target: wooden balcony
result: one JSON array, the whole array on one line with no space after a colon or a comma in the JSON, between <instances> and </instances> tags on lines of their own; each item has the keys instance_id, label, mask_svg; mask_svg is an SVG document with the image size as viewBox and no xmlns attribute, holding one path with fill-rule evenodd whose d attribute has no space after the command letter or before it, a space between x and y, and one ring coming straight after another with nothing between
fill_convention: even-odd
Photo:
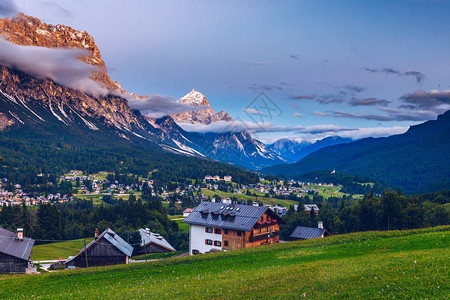
<instances>
[{"instance_id":1,"label":"wooden balcony","mask_svg":"<svg viewBox=\"0 0 450 300\"><path fill-rule=\"evenodd\" d=\"M262 233L252 236L249 237L249 242L252 242L264 240L268 238L273 238L271 237L279 236L280 232L279 231L276 231L272 232L266 232Z\"/></svg>"}]
</instances>

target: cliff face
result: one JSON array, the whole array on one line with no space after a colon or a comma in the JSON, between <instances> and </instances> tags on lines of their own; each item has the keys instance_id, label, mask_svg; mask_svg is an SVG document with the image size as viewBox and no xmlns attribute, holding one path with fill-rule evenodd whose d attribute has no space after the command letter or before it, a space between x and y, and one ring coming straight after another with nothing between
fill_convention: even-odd
<instances>
[{"instance_id":1,"label":"cliff face","mask_svg":"<svg viewBox=\"0 0 450 300\"><path fill-rule=\"evenodd\" d=\"M100 51L94 42L94 38L84 31L79 31L64 25L53 25L42 23L39 19L20 13L11 19L5 18L0 20L0 35L13 44L27 46L37 46L49 48L74 48L87 50L88 55L79 58L80 60L98 68L98 71L93 74L92 78L97 81L102 83L106 87L112 90L116 90L120 87L111 80L107 73L105 63L101 57Z\"/></svg>"},{"instance_id":2,"label":"cliff face","mask_svg":"<svg viewBox=\"0 0 450 300\"><path fill-rule=\"evenodd\" d=\"M20 14L11 19L0 19L0 36L13 44L27 46L36 46L50 48L77 48L86 50L86 55L79 58L83 62L93 65L96 69L91 78L111 91L118 91L106 97L96 97L60 85L51 80L35 78L24 73L4 66L0 66L0 89L7 99L26 105L28 109L45 108L55 117L64 124L68 125L76 119L80 119L91 129L97 129L94 121L89 121L89 119L99 122L103 125L111 126L129 131L133 128L144 128L145 124L131 111L126 100L118 96L120 91L124 92L119 85L111 80L107 73L105 64L101 57L100 52L93 39L87 32L78 31L64 25L51 25L42 23L39 19ZM8 111L4 111L0 121L2 130L15 123L17 124L17 119Z\"/></svg>"},{"instance_id":3,"label":"cliff face","mask_svg":"<svg viewBox=\"0 0 450 300\"><path fill-rule=\"evenodd\" d=\"M209 124L213 122L220 121L232 121L232 119L227 112L221 111L216 114L208 101L204 95L196 90L192 90L192 91L182 98L181 97L180 102L196 107L203 106L208 108L199 110L191 111L172 115L172 118L178 123L204 124Z\"/></svg>"}]
</instances>

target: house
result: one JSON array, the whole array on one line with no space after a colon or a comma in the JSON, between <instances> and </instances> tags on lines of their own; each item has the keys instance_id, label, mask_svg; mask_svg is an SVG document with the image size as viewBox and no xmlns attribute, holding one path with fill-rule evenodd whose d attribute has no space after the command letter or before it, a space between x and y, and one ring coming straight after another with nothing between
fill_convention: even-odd
<instances>
[{"instance_id":1,"label":"house","mask_svg":"<svg viewBox=\"0 0 450 300\"><path fill-rule=\"evenodd\" d=\"M144 248L137 253L139 254L153 253L168 252L172 252L176 251L166 239L159 234L150 232L148 228L144 229L138 229L141 236L141 246Z\"/></svg>"},{"instance_id":2,"label":"house","mask_svg":"<svg viewBox=\"0 0 450 300\"><path fill-rule=\"evenodd\" d=\"M189 214L195 209L191 208L186 208L183 212L183 217L185 217L189 216Z\"/></svg>"},{"instance_id":3,"label":"house","mask_svg":"<svg viewBox=\"0 0 450 300\"><path fill-rule=\"evenodd\" d=\"M23 229L19 228L16 233L2 228L0 228L0 273L27 273L32 272L34 268L30 262L30 258L32 249L35 242L33 239L23 236Z\"/></svg>"},{"instance_id":4,"label":"house","mask_svg":"<svg viewBox=\"0 0 450 300\"><path fill-rule=\"evenodd\" d=\"M190 225L190 254L199 254L204 253L239 249L271 244L279 242L279 224L284 221L275 213L267 207L259 207L244 205L207 202L201 202L187 218L182 222Z\"/></svg>"},{"instance_id":5,"label":"house","mask_svg":"<svg viewBox=\"0 0 450 300\"><path fill-rule=\"evenodd\" d=\"M94 240L81 250L76 256L71 258L65 263L66 267L70 269L77 268L123 264L128 264L129 257L132 257L133 247L126 242L112 230L109 228L99 235L96 229Z\"/></svg>"},{"instance_id":6,"label":"house","mask_svg":"<svg viewBox=\"0 0 450 300\"><path fill-rule=\"evenodd\" d=\"M308 227L297 226L294 230L290 237L294 239L307 239L322 238L326 236L330 235L327 230L323 228L323 222L319 220L318 224L318 228Z\"/></svg>"}]
</instances>

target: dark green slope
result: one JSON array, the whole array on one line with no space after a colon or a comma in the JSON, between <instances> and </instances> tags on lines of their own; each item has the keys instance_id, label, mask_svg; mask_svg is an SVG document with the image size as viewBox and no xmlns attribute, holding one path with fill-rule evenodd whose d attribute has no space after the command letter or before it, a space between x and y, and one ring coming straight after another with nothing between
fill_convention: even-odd
<instances>
[{"instance_id":1,"label":"dark green slope","mask_svg":"<svg viewBox=\"0 0 450 300\"><path fill-rule=\"evenodd\" d=\"M296 176L317 170L335 170L339 172L365 176L381 181L394 188L398 187L409 193L421 193L441 190L450 187L450 110L435 119L412 127L406 133L385 138L369 138L347 144L343 144L324 148L309 155L295 164L287 165L280 165L264 169L264 173L277 175Z\"/></svg>"}]
</instances>

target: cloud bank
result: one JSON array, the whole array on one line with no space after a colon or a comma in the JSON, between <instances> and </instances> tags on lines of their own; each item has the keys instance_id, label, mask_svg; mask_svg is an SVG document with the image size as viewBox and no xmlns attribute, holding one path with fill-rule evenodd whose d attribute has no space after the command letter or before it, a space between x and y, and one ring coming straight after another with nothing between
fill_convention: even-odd
<instances>
[{"instance_id":1,"label":"cloud bank","mask_svg":"<svg viewBox=\"0 0 450 300\"><path fill-rule=\"evenodd\" d=\"M437 113L442 113L445 111L450 109L450 91L448 90L443 91L433 90L426 92L422 90L419 90L412 93L405 95L399 98L407 104L399 106L399 108L409 109L414 110L429 110L433 111Z\"/></svg>"},{"instance_id":2,"label":"cloud bank","mask_svg":"<svg viewBox=\"0 0 450 300\"><path fill-rule=\"evenodd\" d=\"M142 99L138 99L131 97L127 98L130 108L139 110L141 114L152 118L159 118L173 114L176 114L189 111L193 111L205 109L210 108L206 106L192 106L188 104L178 102L176 97L165 96L154 94L148 98Z\"/></svg>"},{"instance_id":3,"label":"cloud bank","mask_svg":"<svg viewBox=\"0 0 450 300\"><path fill-rule=\"evenodd\" d=\"M373 73L378 73L391 74L401 76L411 76L415 78L417 83L421 83L425 78L425 76L423 73L416 71L411 71L403 72L396 70L392 68L385 68L379 69L365 68L366 71Z\"/></svg>"},{"instance_id":4,"label":"cloud bank","mask_svg":"<svg viewBox=\"0 0 450 300\"><path fill-rule=\"evenodd\" d=\"M21 46L13 44L1 38L0 39L0 64L10 68L15 69L41 79L50 79L61 85L87 93L96 97L102 96L106 96L110 91L97 82L90 78L93 72L98 71L96 67L79 60L79 58L90 54L86 50L78 49L52 49L43 47L29 46Z\"/></svg>"}]
</instances>

